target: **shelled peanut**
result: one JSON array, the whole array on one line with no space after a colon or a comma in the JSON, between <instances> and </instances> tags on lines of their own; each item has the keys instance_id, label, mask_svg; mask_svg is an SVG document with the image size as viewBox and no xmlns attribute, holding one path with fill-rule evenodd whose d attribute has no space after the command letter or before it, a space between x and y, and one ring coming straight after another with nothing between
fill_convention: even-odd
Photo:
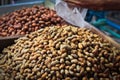
<instances>
[{"instance_id":1,"label":"shelled peanut","mask_svg":"<svg viewBox=\"0 0 120 80\"><path fill-rule=\"evenodd\" d=\"M46 27L30 34L17 40L16 40L15 44L4 49L0 57L0 80L114 80L119 80L120 78L120 50L119 50L114 47L109 43L96 34L95 34L89 30L84 28L79 28L71 26L65 26L65 25L61 27L60 26Z\"/></svg>"},{"instance_id":2,"label":"shelled peanut","mask_svg":"<svg viewBox=\"0 0 120 80\"><path fill-rule=\"evenodd\" d=\"M62 25L67 23L62 19L62 18L57 15L55 11L48 8L46 8L42 6L34 6L31 8L23 8L19 10L17 10L11 13L6 14L0 17L0 36L2 37L9 36L20 35L24 35L37 30L46 26L55 25Z\"/></svg>"}]
</instances>

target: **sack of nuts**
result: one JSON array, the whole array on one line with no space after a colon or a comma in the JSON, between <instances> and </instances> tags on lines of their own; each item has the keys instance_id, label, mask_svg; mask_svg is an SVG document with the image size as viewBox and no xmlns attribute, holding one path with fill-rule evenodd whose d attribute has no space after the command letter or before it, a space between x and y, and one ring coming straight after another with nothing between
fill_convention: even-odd
<instances>
[{"instance_id":1,"label":"sack of nuts","mask_svg":"<svg viewBox=\"0 0 120 80\"><path fill-rule=\"evenodd\" d=\"M41 6L36 6L35 4L35 6L27 8L23 8L19 10L17 10L13 12L6 14L4 14L4 15L0 17L0 53L3 48L8 46L14 43L14 40L20 37L35 31L40 30L38 29L43 28L47 26L58 25L62 25L67 24L62 18L57 15L55 11L49 8L48 8Z\"/></svg>"},{"instance_id":2,"label":"sack of nuts","mask_svg":"<svg viewBox=\"0 0 120 80\"><path fill-rule=\"evenodd\" d=\"M19 10L17 10L13 12L6 14L4 14L4 15L0 17L0 39L1 37L21 35L29 34L29 33L40 29L41 28L45 27L46 26L58 25L62 25L66 23L65 22L62 18L58 16L54 10L47 8L46 8L42 6L34 6L30 8L23 8Z\"/></svg>"},{"instance_id":3,"label":"sack of nuts","mask_svg":"<svg viewBox=\"0 0 120 80\"><path fill-rule=\"evenodd\" d=\"M120 49L118 49L114 47L107 41L105 39L94 33L90 30L85 28L80 28L72 26L61 26L63 27L58 26L54 26L52 27L46 27L44 28L27 35L17 40L16 41L13 45L8 47L3 50L2 54L0 54L0 80L119 80L120 78Z\"/></svg>"}]
</instances>

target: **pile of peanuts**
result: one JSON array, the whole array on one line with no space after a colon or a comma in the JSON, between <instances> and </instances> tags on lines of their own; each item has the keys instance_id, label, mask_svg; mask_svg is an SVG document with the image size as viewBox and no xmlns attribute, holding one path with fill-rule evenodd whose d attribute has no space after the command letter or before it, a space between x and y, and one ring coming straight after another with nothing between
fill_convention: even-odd
<instances>
[{"instance_id":1,"label":"pile of peanuts","mask_svg":"<svg viewBox=\"0 0 120 80\"><path fill-rule=\"evenodd\" d=\"M71 26L67 26L65 25L61 27L60 26L46 27L44 28L26 35L25 37L20 38L14 42L16 43L4 49L1 55L0 56L0 80L119 80L120 78L120 50L112 46L111 45L110 43L103 39L99 36L91 31L85 28L79 28Z\"/></svg>"},{"instance_id":2,"label":"pile of peanuts","mask_svg":"<svg viewBox=\"0 0 120 80\"><path fill-rule=\"evenodd\" d=\"M41 28L46 26L59 25L67 24L62 18L57 15L55 11L48 8L46 8L42 6L34 6L31 8L23 8L19 10L17 10L11 13L6 14L0 17L0 36L3 37L8 36L21 35L30 34L28 33L33 32Z\"/></svg>"}]
</instances>

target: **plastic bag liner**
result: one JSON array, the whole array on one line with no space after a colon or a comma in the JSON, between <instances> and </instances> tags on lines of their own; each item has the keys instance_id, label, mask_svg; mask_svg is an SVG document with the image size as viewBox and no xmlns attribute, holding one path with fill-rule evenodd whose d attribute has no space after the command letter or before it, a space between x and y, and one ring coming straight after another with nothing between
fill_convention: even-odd
<instances>
[{"instance_id":1,"label":"plastic bag liner","mask_svg":"<svg viewBox=\"0 0 120 80\"><path fill-rule=\"evenodd\" d=\"M68 7L67 3L61 0L56 0L56 2L55 9L58 15L60 16L69 23L76 26L83 27L85 26L85 22L84 19L86 15L87 11L87 9L80 8L78 9L79 8L74 8L73 10Z\"/></svg>"}]
</instances>

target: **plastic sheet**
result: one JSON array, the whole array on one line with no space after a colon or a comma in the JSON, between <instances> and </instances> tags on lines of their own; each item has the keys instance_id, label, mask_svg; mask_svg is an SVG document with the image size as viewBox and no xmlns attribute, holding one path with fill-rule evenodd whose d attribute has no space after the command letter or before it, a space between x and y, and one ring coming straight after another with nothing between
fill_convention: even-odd
<instances>
[{"instance_id":1,"label":"plastic sheet","mask_svg":"<svg viewBox=\"0 0 120 80\"><path fill-rule=\"evenodd\" d=\"M85 22L84 19L86 15L87 11L87 9L80 8L76 8L76 7L72 9L69 8L66 2L65 2L61 0L56 0L55 11L56 9L57 14L63 18L65 20L73 25L81 27L84 27L85 26Z\"/></svg>"}]
</instances>

